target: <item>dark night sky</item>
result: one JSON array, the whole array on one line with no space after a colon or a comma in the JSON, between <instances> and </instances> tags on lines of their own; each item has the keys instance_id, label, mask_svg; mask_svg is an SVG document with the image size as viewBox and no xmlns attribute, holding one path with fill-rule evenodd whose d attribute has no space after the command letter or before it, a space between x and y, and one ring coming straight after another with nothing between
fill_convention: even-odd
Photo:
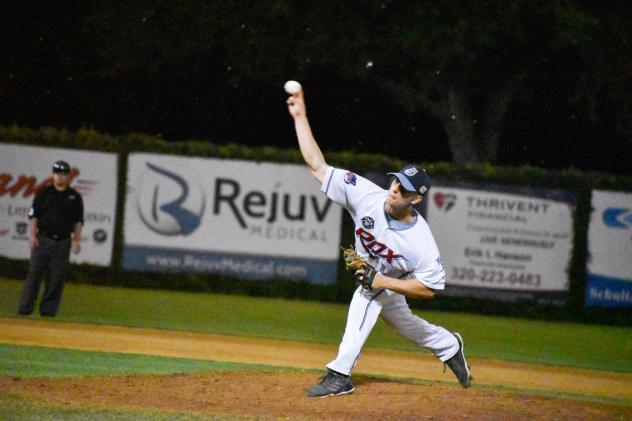
<instances>
[{"instance_id":1,"label":"dark night sky","mask_svg":"<svg viewBox=\"0 0 632 421\"><path fill-rule=\"evenodd\" d=\"M28 127L50 126L74 130L83 126L114 134L141 132L157 134L168 140L207 139L219 143L229 142L295 148L296 144L291 120L285 108L284 80L260 85L250 82L231 83L227 69L209 60L208 70L202 73L174 67L161 74L139 74L116 77L104 75L99 71L99 55L82 25L83 10L60 1L47 9L31 8L27 5L3 6L3 38L7 39L0 51L5 58L0 69L0 124L16 124ZM347 149L381 153L412 161L432 161L451 160L442 124L419 110L409 114L373 86L343 79L332 69L316 69L301 80L305 88L309 116L316 136L325 151ZM630 143L605 120L590 125L584 111L571 108L566 100L570 87L564 84L564 69L550 69L540 85L514 102L504 122L499 161L503 164L528 164L553 168L575 167L621 174L632 174L632 167L619 157L629 155L625 145ZM296 77L288 73L287 79Z\"/></svg>"}]
</instances>

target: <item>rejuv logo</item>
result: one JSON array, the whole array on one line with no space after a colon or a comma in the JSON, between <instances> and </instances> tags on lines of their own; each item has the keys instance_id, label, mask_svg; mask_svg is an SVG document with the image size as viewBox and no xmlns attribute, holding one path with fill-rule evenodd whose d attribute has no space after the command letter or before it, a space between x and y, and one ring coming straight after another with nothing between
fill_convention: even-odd
<instances>
[{"instance_id":1,"label":"rejuv logo","mask_svg":"<svg viewBox=\"0 0 632 421\"><path fill-rule=\"evenodd\" d=\"M187 236L194 232L200 225L205 206L204 192L199 184L191 180L187 180L174 172L147 162L146 165L148 169L142 176L140 184L140 189L137 199L137 207L141 218L148 228L161 235L172 236L180 235Z\"/></svg>"}]
</instances>

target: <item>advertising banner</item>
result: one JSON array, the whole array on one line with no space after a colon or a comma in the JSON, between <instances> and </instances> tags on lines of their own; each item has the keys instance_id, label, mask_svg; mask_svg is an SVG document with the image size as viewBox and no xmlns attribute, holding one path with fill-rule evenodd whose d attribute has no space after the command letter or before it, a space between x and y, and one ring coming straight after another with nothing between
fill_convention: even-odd
<instances>
[{"instance_id":1,"label":"advertising banner","mask_svg":"<svg viewBox=\"0 0 632 421\"><path fill-rule=\"evenodd\" d=\"M27 146L0 143L0 255L17 259L27 259L31 256L28 244L28 212L32 205L35 193L44 186L52 183L52 164L58 160L67 161L71 167L71 186L81 194L84 202L84 227L82 233L81 252L77 255L71 254L71 262L107 266L111 264L117 192L117 154L56 148Z\"/></svg>"},{"instance_id":2,"label":"advertising banner","mask_svg":"<svg viewBox=\"0 0 632 421\"><path fill-rule=\"evenodd\" d=\"M588 234L589 259L585 301L586 305L595 305L607 307L632 306L632 193L615 192L594 190L592 194L592 203L593 211L591 217Z\"/></svg>"},{"instance_id":3,"label":"advertising banner","mask_svg":"<svg viewBox=\"0 0 632 421\"><path fill-rule=\"evenodd\" d=\"M334 283L336 279L342 210L321 193L319 184L305 166L135 153L129 155L127 196L125 208L125 242L123 265L126 269L153 271L187 271L224 273L247 279L267 279L280 277L307 280L314 283Z\"/></svg>"},{"instance_id":4,"label":"advertising banner","mask_svg":"<svg viewBox=\"0 0 632 421\"><path fill-rule=\"evenodd\" d=\"M474 187L452 187L445 185L435 185L430 192L427 204L427 218L445 264L446 272L446 294L474 296L512 301L521 300L560 304L565 301L568 289L568 278L567 271L572 245L572 208L569 195L563 192L502 188L491 190Z\"/></svg>"}]
</instances>

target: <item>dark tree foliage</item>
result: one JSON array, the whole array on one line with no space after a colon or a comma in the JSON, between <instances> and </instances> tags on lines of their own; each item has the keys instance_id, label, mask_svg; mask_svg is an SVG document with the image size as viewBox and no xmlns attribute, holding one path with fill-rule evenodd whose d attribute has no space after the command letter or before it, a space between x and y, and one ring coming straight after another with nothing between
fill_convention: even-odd
<instances>
[{"instance_id":1,"label":"dark tree foliage","mask_svg":"<svg viewBox=\"0 0 632 421\"><path fill-rule=\"evenodd\" d=\"M45 124L65 127L90 126L115 133L138 131L163 134L170 138L208 137L220 142L271 143L280 146L294 146L280 87L287 78L304 81L312 119L319 138L328 146L386 153L413 160L451 159L461 163L486 161L510 164L528 163L549 166L569 166L625 172L630 167L616 160L630 145L631 121L630 6L623 0L609 2L522 0L508 2L499 0L411 2L403 1L306 2L285 0L145 2L95 1L72 5L66 2L22 3L0 6L6 23L0 86L0 122L35 126ZM596 161L593 151L597 145L604 152Z\"/></svg>"}]
</instances>

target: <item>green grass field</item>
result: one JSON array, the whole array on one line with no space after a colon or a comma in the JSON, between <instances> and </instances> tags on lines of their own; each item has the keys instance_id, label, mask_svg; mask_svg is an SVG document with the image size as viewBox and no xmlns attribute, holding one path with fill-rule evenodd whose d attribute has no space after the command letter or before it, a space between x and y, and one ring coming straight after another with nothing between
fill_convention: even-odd
<instances>
[{"instance_id":1,"label":"green grass field","mask_svg":"<svg viewBox=\"0 0 632 421\"><path fill-rule=\"evenodd\" d=\"M14 345L0 344L0 377L24 378L33 377L65 377L97 375L167 374L241 370L245 369L254 370L282 370L274 367L246 364L154 356L119 353L112 353Z\"/></svg>"},{"instance_id":2,"label":"green grass field","mask_svg":"<svg viewBox=\"0 0 632 421\"><path fill-rule=\"evenodd\" d=\"M106 408L97 409L93 408L71 407L52 405L47 402L35 401L31 398L0 394L0 420L22 420L55 421L63 420L68 421L98 420L105 421L154 421L171 420L175 421L194 420L204 420L223 421L248 419L244 417L210 417L206 414L182 413L165 411L129 410Z\"/></svg>"},{"instance_id":3,"label":"green grass field","mask_svg":"<svg viewBox=\"0 0 632 421\"><path fill-rule=\"evenodd\" d=\"M55 320L259 337L337 344L344 329L347 309L345 305L215 294L115 288L67 284L60 312ZM471 314L417 311L421 317L464 335L470 356L525 362L573 366L608 370L632 372L632 328L545 322L512 318L481 316ZM187 373L242 370L280 370L274 367L129 354L95 352L2 344L0 339L0 377L10 378ZM246 419L237 417L210 417L206 414L74 406L63 406L18 395L0 394L0 419L75 420L91 419L100 420L193 420L202 419L225 420ZM366 346L404 350L417 350L416 346L394 334L386 325L379 322ZM22 282L0 279L0 317L14 317Z\"/></svg>"},{"instance_id":4,"label":"green grass field","mask_svg":"<svg viewBox=\"0 0 632 421\"><path fill-rule=\"evenodd\" d=\"M334 344L338 343L344 330L347 305L215 294L130 289L71 284L67 284L57 320L89 323L166 329L316 342ZM420 316L431 322L462 333L466 341L469 356L533 363L551 364L608 370L632 372L632 328L535 321L515 318L481 316L473 314L421 311L416 311ZM367 341L367 346L403 350L417 350L416 346L396 334L380 321ZM21 281L0 280L0 317L13 317L21 287Z\"/></svg>"}]
</instances>

